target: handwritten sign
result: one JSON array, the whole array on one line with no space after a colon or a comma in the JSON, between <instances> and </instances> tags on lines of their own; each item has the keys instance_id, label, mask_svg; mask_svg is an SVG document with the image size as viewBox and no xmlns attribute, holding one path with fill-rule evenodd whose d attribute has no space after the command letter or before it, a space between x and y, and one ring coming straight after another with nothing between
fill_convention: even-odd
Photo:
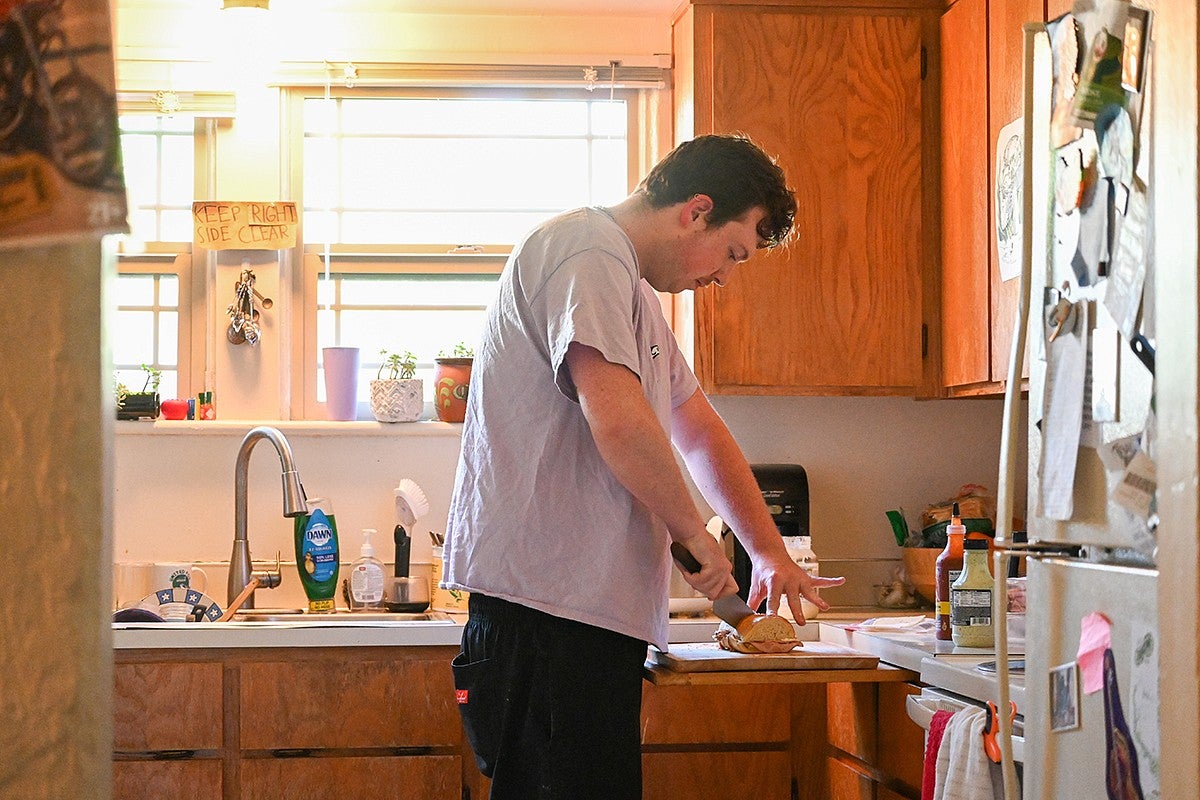
<instances>
[{"instance_id":1,"label":"handwritten sign","mask_svg":"<svg viewBox=\"0 0 1200 800\"><path fill-rule=\"evenodd\" d=\"M260 202L198 201L193 203L193 215L195 242L200 247L212 250L244 249L267 250L291 248L297 244L298 217L295 202Z\"/></svg>"}]
</instances>

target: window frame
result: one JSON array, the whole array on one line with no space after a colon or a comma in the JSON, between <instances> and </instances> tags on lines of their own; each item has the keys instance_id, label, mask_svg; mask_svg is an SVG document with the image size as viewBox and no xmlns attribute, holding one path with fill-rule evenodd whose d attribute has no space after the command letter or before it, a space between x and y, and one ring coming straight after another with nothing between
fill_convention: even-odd
<instances>
[{"instance_id":1,"label":"window frame","mask_svg":"<svg viewBox=\"0 0 1200 800\"><path fill-rule=\"evenodd\" d=\"M450 255L416 254L343 254L330 263L330 274L383 275L416 274L442 274L446 275L479 274L499 275L507 259L507 254L498 253L484 254L467 253ZM299 306L303 311L303 333L298 344L300 351L300 368L299 397L293 396L292 409L293 418L310 419L327 419L325 403L318 401L318 351L317 320L319 283L325 273L325 264L318 254L305 252L301 271L303 284ZM370 412L365 403L359 402L359 418L371 419Z\"/></svg>"},{"instance_id":2,"label":"window frame","mask_svg":"<svg viewBox=\"0 0 1200 800\"><path fill-rule=\"evenodd\" d=\"M193 241L135 241L127 237L118 239L116 259L118 274L175 274L178 280L177 391L180 398L192 397L204 384L204 366L207 350L207 332L205 322L205 305L210 291L207 285L207 271L193 264ZM217 118L193 116L193 197L206 197L213 180L216 134L219 122ZM136 106L130 109L118 108L119 115L148 113Z\"/></svg>"},{"instance_id":3,"label":"window frame","mask_svg":"<svg viewBox=\"0 0 1200 800\"><path fill-rule=\"evenodd\" d=\"M176 355L177 391L179 397L190 397L193 380L192 338L194 333L194 315L192 311L193 279L192 261L189 253L178 254L167 252L142 254L136 256L126 255L120 256L118 274L123 275L175 275L178 285L177 308L177 351ZM120 304L114 302L114 309Z\"/></svg>"},{"instance_id":4,"label":"window frame","mask_svg":"<svg viewBox=\"0 0 1200 800\"><path fill-rule=\"evenodd\" d=\"M301 225L301 263L292 276L293 320L299 323L299 335L292 336L292 387L289 410L294 419L326 419L325 403L317 401L318 353L317 331L318 281L327 271L342 274L500 274L513 246L508 244L472 243L468 250L453 242L418 245L314 243L303 240L303 221ZM525 99L576 97L580 99L602 99L611 93L601 88L602 94L590 93L582 88L519 88L482 86L356 88L330 87L331 98L490 97ZM285 193L303 210L304 100L325 97L325 87L304 86L282 88L284 150L288 154ZM646 161L646 135L643 131L643 120L647 117L648 89L615 89L610 95L626 103L627 187L631 192L639 179ZM360 402L359 419L371 419L370 411Z\"/></svg>"}]
</instances>

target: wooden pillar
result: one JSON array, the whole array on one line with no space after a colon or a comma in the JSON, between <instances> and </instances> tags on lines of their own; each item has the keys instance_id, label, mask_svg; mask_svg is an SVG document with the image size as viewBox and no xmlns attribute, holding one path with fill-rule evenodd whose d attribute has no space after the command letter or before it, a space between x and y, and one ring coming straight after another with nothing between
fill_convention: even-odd
<instances>
[{"instance_id":1,"label":"wooden pillar","mask_svg":"<svg viewBox=\"0 0 1200 800\"><path fill-rule=\"evenodd\" d=\"M112 681L111 610L112 447L114 408L110 362L102 331L105 283L116 272L98 240L65 245L0 252L0 542L0 798L111 798Z\"/></svg>"},{"instance_id":2,"label":"wooden pillar","mask_svg":"<svg viewBox=\"0 0 1200 800\"><path fill-rule=\"evenodd\" d=\"M1150 188L1154 198L1155 298L1158 349L1156 361L1156 407L1158 422L1159 557L1159 663L1160 673L1161 789L1163 798L1195 796L1200 779L1200 549L1196 536L1200 520L1200 432L1200 405L1198 347L1200 343L1200 283L1198 279L1198 134L1198 21L1196 0L1162 0L1148 4L1153 11L1153 169Z\"/></svg>"}]
</instances>

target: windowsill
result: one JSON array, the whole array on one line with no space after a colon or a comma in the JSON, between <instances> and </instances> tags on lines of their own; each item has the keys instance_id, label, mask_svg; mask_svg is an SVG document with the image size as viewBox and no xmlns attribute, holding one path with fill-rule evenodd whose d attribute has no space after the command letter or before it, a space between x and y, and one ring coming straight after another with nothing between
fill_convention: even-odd
<instances>
[{"instance_id":1,"label":"windowsill","mask_svg":"<svg viewBox=\"0 0 1200 800\"><path fill-rule=\"evenodd\" d=\"M138 420L116 421L115 432L117 436L134 435L167 435L190 436L219 435L240 436L257 426L270 426L290 435L305 435L317 437L412 437L461 438L462 424L432 420L423 420L411 423L382 423L374 421L272 420L230 420L222 419L210 421L188 420L160 420Z\"/></svg>"}]
</instances>

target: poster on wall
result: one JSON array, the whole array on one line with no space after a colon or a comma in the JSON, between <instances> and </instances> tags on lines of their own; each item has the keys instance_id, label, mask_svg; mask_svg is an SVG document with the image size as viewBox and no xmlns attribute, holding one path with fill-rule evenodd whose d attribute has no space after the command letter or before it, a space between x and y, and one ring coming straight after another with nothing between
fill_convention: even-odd
<instances>
[{"instance_id":1,"label":"poster on wall","mask_svg":"<svg viewBox=\"0 0 1200 800\"><path fill-rule=\"evenodd\" d=\"M197 246L211 250L275 250L296 247L298 234L298 215L295 203L290 201L195 201L193 205L194 240Z\"/></svg>"},{"instance_id":2,"label":"poster on wall","mask_svg":"<svg viewBox=\"0 0 1200 800\"><path fill-rule=\"evenodd\" d=\"M1002 128L997 138L995 172L995 229L1001 281L1007 281L1020 276L1022 263L1021 245L1023 224L1022 217L1022 202L1024 117L1019 117Z\"/></svg>"},{"instance_id":3,"label":"poster on wall","mask_svg":"<svg viewBox=\"0 0 1200 800\"><path fill-rule=\"evenodd\" d=\"M0 0L0 248L34 245L128 231L126 197L120 154L109 0Z\"/></svg>"}]
</instances>

